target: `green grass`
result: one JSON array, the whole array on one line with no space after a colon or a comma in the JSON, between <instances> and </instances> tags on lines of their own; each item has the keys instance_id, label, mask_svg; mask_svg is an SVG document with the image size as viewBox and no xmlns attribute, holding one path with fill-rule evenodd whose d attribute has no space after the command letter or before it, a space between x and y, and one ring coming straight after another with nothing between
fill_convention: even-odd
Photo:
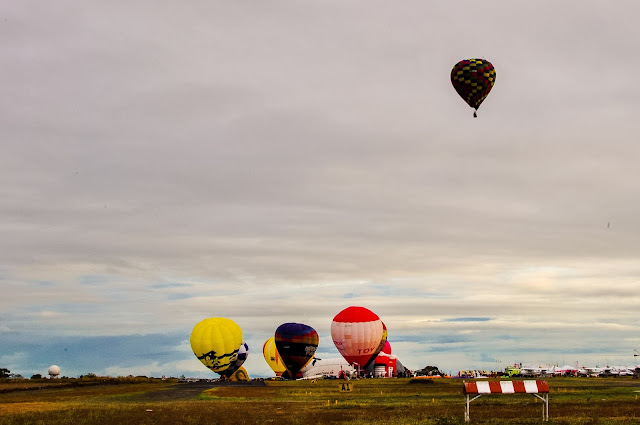
<instances>
[{"instance_id":1,"label":"green grass","mask_svg":"<svg viewBox=\"0 0 640 425\"><path fill-rule=\"evenodd\" d=\"M330 424L373 425L392 424L464 424L464 397L462 393L462 379L444 379L412 383L407 379L369 379L351 382L353 392L340 392L341 381L334 380L306 381L272 381L265 387L215 387L186 399L154 398L154 395L172 394L173 382L150 380L135 382L103 382L99 385L53 388L0 394L0 425L17 424L159 424ZM550 405L550 424L575 425L605 425L640 424L640 392L640 382L629 378L553 378L548 380L551 386ZM478 424L540 424L542 403L529 394L517 395L486 395L471 403L471 421Z\"/></svg>"}]
</instances>

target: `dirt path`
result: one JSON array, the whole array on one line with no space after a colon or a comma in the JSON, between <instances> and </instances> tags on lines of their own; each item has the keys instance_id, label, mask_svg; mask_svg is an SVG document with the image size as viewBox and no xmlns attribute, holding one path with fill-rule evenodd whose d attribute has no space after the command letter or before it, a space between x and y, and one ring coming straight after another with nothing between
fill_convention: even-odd
<instances>
[{"instance_id":1,"label":"dirt path","mask_svg":"<svg viewBox=\"0 0 640 425\"><path fill-rule=\"evenodd\" d=\"M267 386L264 382L259 381L239 382L222 382L203 382L181 383L176 384L168 388L156 391L148 392L140 395L135 399L142 401L174 401L194 399L201 393L206 390L216 387L246 387Z\"/></svg>"}]
</instances>

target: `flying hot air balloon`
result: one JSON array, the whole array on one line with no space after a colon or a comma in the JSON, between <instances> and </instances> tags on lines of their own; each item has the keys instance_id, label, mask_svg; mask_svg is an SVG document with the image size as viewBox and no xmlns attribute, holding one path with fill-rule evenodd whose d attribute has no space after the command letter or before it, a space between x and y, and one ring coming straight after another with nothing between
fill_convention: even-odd
<instances>
[{"instance_id":1,"label":"flying hot air balloon","mask_svg":"<svg viewBox=\"0 0 640 425\"><path fill-rule=\"evenodd\" d=\"M208 368L217 373L221 373L237 361L239 349L243 341L242 332L239 326L231 320L226 318L209 318L201 321L195 325L190 337L190 341L192 349L197 358Z\"/></svg>"},{"instance_id":2,"label":"flying hot air balloon","mask_svg":"<svg viewBox=\"0 0 640 425\"><path fill-rule=\"evenodd\" d=\"M454 66L451 72L451 81L456 91L469 106L475 109L474 113L474 117L478 117L476 112L491 90L496 80L496 72L493 66L489 61L482 59L467 59L459 62Z\"/></svg>"},{"instance_id":3,"label":"flying hot air balloon","mask_svg":"<svg viewBox=\"0 0 640 425\"><path fill-rule=\"evenodd\" d=\"M286 368L277 350L275 343L275 337L271 337L264 342L263 349L263 355L267 363L271 368L277 376L281 376L286 370Z\"/></svg>"},{"instance_id":4,"label":"flying hot air balloon","mask_svg":"<svg viewBox=\"0 0 640 425\"><path fill-rule=\"evenodd\" d=\"M341 354L349 363L353 365L357 364L360 369L366 369L376 356L383 348L386 341L386 328L378 316L367 308L355 306L351 306L343 310L335 316L331 325L331 332L332 338L336 347Z\"/></svg>"},{"instance_id":5,"label":"flying hot air balloon","mask_svg":"<svg viewBox=\"0 0 640 425\"><path fill-rule=\"evenodd\" d=\"M318 345L319 339L317 332L311 327L307 325L298 323L284 323L277 328L274 336L276 347L291 378L295 379L298 373L312 358L316 351Z\"/></svg>"}]
</instances>

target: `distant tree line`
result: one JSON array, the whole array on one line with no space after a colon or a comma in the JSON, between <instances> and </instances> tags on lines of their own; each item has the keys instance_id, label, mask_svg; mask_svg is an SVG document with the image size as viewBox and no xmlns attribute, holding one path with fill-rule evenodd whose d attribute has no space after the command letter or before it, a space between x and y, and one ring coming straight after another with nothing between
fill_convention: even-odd
<instances>
[{"instance_id":1,"label":"distant tree line","mask_svg":"<svg viewBox=\"0 0 640 425\"><path fill-rule=\"evenodd\" d=\"M438 367L436 366L427 366L422 369L415 372L416 376L444 376L444 373L440 372Z\"/></svg>"},{"instance_id":2,"label":"distant tree line","mask_svg":"<svg viewBox=\"0 0 640 425\"><path fill-rule=\"evenodd\" d=\"M23 379L23 376L19 374L15 374L11 373L9 369L5 368L0 368L0 379Z\"/></svg>"}]
</instances>

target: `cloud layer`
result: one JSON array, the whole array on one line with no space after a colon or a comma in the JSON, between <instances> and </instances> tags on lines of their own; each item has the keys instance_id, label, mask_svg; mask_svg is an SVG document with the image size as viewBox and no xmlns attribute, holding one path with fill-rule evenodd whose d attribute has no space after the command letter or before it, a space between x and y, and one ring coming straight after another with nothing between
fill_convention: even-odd
<instances>
[{"instance_id":1,"label":"cloud layer","mask_svg":"<svg viewBox=\"0 0 640 425\"><path fill-rule=\"evenodd\" d=\"M640 211L637 137L640 89L635 77L640 60L636 53L638 3L628 0L610 7L594 1L515 3L502 0L440 4L429 2L271 2L268 6L249 2L195 1L187 5L139 0L130 3L27 0L3 8L0 117L4 139L0 165L0 228L1 338L0 365L28 375L57 362L54 347L75 347L62 373L195 374L200 366L187 347L190 328L205 316L231 317L242 326L252 351L248 365L254 376L270 372L260 357L261 345L283 321L303 321L321 333L320 354L338 356L328 333L332 317L348 305L363 305L377 312L386 323L394 351L410 369L435 364L444 369L488 368L518 361L630 362L637 346ZM476 56L490 59L497 69L497 84L475 118L450 85L449 70L460 59Z\"/></svg>"}]
</instances>

